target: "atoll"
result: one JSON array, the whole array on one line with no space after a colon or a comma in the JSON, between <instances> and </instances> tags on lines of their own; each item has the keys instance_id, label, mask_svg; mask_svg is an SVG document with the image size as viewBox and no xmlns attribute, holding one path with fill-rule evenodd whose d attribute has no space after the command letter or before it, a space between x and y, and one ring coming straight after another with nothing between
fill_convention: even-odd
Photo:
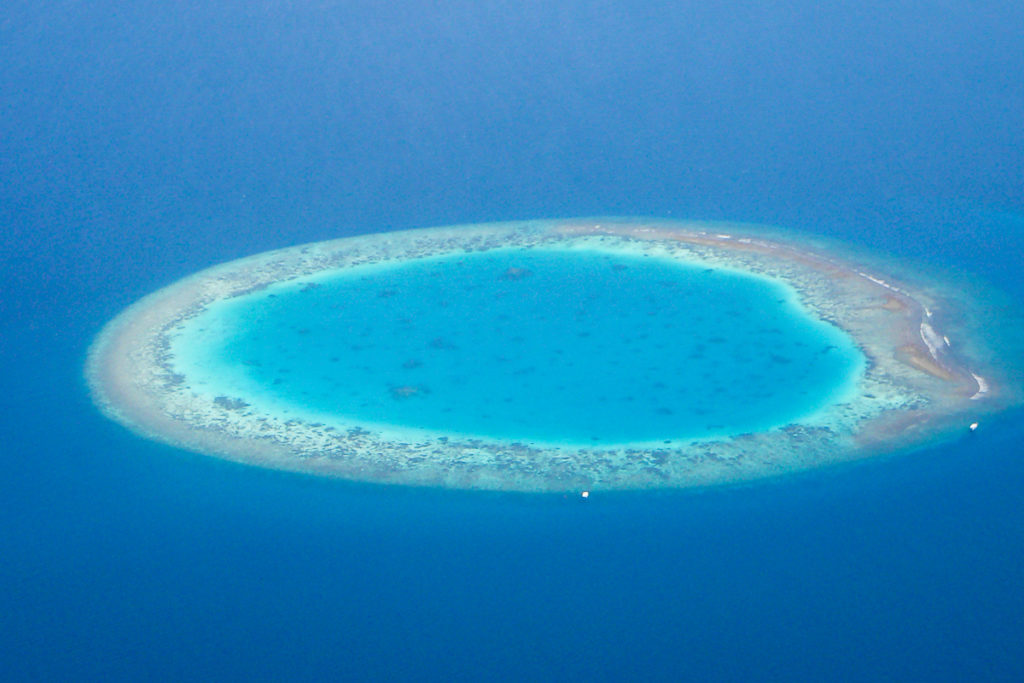
<instances>
[{"instance_id":1,"label":"atoll","mask_svg":"<svg viewBox=\"0 0 1024 683\"><path fill-rule=\"evenodd\" d=\"M981 416L1020 402L1019 390L1002 374L980 303L952 284L911 274L897 275L900 266L812 240L754 226L625 218L603 218L514 222L446 227L352 237L278 250L219 265L186 278L140 300L107 325L92 345L86 372L95 402L107 415L140 434L191 450L250 464L369 482L525 491L558 491L696 486L752 479L909 448L960 434ZM649 254L707 266L739 270L787 283L813 317L839 327L853 339L867 361L852 393L804 418L765 431L668 443L588 446L480 438L456 433L433 434L392 425L356 424L341 417L284 415L251 396L200 386L176 357L174 340L209 307L288 282L313 292L317 275L372 264L380 265L452 253L551 246L596 249L614 253ZM393 399L407 406L422 401L429 388L411 381L390 387ZM511 267L500 278L507 282L532 276L528 269ZM450 340L437 336L429 351L455 350ZM419 368L421 360L408 357L403 366L406 372Z\"/></svg>"}]
</instances>

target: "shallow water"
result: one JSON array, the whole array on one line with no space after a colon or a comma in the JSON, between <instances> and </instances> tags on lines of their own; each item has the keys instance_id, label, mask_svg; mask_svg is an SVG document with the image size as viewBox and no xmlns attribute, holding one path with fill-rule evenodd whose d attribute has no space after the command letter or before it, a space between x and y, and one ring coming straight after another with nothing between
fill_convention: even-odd
<instances>
[{"instance_id":1,"label":"shallow water","mask_svg":"<svg viewBox=\"0 0 1024 683\"><path fill-rule=\"evenodd\" d=\"M198 388L248 400L264 398L294 416L341 416L357 421L506 439L596 445L717 436L764 430L807 416L852 388L864 359L848 335L832 325L809 317L789 285L739 272L628 254L577 250L502 249L341 271L331 277L280 286L219 304L190 323L175 345L189 377L208 383Z\"/></svg>"}]
</instances>

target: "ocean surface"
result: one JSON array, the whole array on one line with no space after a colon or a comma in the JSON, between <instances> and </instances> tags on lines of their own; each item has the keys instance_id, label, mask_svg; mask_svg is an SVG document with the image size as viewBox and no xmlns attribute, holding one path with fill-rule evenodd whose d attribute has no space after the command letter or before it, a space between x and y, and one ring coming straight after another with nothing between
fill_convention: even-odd
<instances>
[{"instance_id":1,"label":"ocean surface","mask_svg":"<svg viewBox=\"0 0 1024 683\"><path fill-rule=\"evenodd\" d=\"M800 305L795 289L776 280L644 255L591 250L521 248L411 260L388 266L365 266L275 287L219 303L186 324L170 347L176 370L191 379L192 389L212 398L258 402L277 415L354 425L423 430L435 436L465 436L557 445L594 446L672 442L769 430L809 416L855 389L866 360L847 333L815 318Z\"/></svg>"},{"instance_id":2,"label":"ocean surface","mask_svg":"<svg viewBox=\"0 0 1024 683\"><path fill-rule=\"evenodd\" d=\"M1024 86L1024 5L1018 2L633 2L503 2L131 3L9 0L0 11L0 677L10 680L992 680L1024 680L1024 457L1022 412L984 419L977 433L921 451L741 486L699 491L594 495L588 499L370 486L256 469L183 452L134 436L94 410L81 375L87 347L102 325L137 298L202 268L264 250L335 237L423 226L524 218L621 214L769 223L993 286L1024 300ZM1020 360L1010 332L993 325L999 341L991 365Z\"/></svg>"}]
</instances>

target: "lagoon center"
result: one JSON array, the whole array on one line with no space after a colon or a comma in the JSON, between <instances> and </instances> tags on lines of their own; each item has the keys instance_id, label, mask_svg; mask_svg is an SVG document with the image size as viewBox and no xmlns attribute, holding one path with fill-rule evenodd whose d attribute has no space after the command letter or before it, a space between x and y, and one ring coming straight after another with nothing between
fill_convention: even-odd
<instances>
[{"instance_id":1,"label":"lagoon center","mask_svg":"<svg viewBox=\"0 0 1024 683\"><path fill-rule=\"evenodd\" d=\"M987 364L983 334L958 288L891 275L892 268L772 230L753 226L622 218L600 218L466 225L351 237L278 250L219 265L179 281L139 301L105 326L90 350L86 373L95 402L107 415L143 435L187 449L250 464L371 482L524 491L674 488L747 480L914 447L959 433L978 417L1019 399Z\"/></svg>"}]
</instances>

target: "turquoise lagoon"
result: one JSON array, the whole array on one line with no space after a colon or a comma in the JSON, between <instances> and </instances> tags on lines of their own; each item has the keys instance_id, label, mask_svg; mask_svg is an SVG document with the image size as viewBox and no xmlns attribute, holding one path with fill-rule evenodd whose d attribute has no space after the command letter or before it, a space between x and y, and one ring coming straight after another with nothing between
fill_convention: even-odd
<instances>
[{"instance_id":1,"label":"turquoise lagoon","mask_svg":"<svg viewBox=\"0 0 1024 683\"><path fill-rule=\"evenodd\" d=\"M767 430L800 419L852 390L865 359L847 333L810 315L787 284L734 270L601 250L517 248L455 254L356 267L270 287L211 306L176 338L173 348L180 369L198 389L269 406L280 413L326 423L337 417L352 423L536 443L599 445L716 437Z\"/></svg>"}]
</instances>

